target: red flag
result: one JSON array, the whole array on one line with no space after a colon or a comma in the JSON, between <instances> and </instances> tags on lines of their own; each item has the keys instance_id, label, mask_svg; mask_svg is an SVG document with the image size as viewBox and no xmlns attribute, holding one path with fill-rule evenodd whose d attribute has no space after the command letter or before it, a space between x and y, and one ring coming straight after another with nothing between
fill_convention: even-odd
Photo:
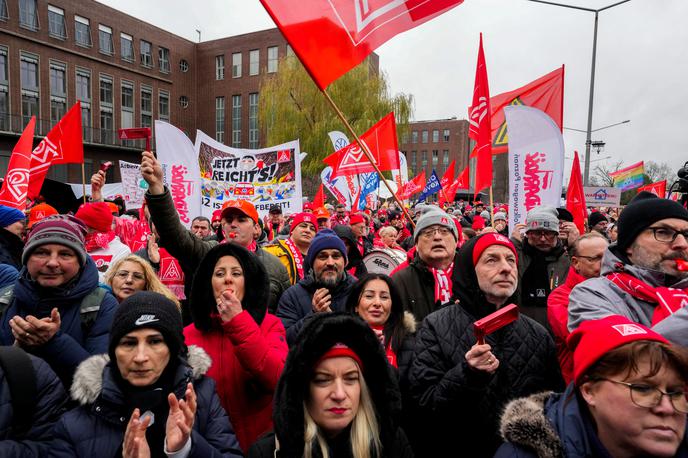
<instances>
[{"instance_id":1,"label":"red flag","mask_svg":"<svg viewBox=\"0 0 688 458\"><path fill-rule=\"evenodd\" d=\"M490 104L489 87L486 66L483 48L482 35L480 33L480 43L476 71L473 100L472 105L469 110L469 137L476 141L477 159L476 169L475 188L474 190L476 195L481 191L492 186L493 173L492 166L491 138L490 123Z\"/></svg>"},{"instance_id":2,"label":"red flag","mask_svg":"<svg viewBox=\"0 0 688 458\"><path fill-rule=\"evenodd\" d=\"M574 222L581 234L585 234L585 221L587 216L585 195L582 180L578 152L575 151L566 197L566 209L574 216Z\"/></svg>"},{"instance_id":3,"label":"red flag","mask_svg":"<svg viewBox=\"0 0 688 458\"><path fill-rule=\"evenodd\" d=\"M447 168L440 182L441 187L444 188L448 187L454 181L455 169L455 160L453 160Z\"/></svg>"},{"instance_id":4,"label":"red flag","mask_svg":"<svg viewBox=\"0 0 688 458\"><path fill-rule=\"evenodd\" d=\"M459 187L459 181L455 180L452 184L446 187L439 193L439 197L438 201L440 208L446 202L452 203L454 201L456 193Z\"/></svg>"},{"instance_id":5,"label":"red flag","mask_svg":"<svg viewBox=\"0 0 688 458\"><path fill-rule=\"evenodd\" d=\"M462 172L457 179L458 184L458 188L456 189L468 189L469 187L469 168L467 165L464 170Z\"/></svg>"},{"instance_id":6,"label":"red flag","mask_svg":"<svg viewBox=\"0 0 688 458\"><path fill-rule=\"evenodd\" d=\"M28 189L28 198L35 199L40 193L41 188L50 166L53 164L82 163L84 159L80 101L78 101L51 130L33 151L31 156L30 179Z\"/></svg>"},{"instance_id":7,"label":"red flag","mask_svg":"<svg viewBox=\"0 0 688 458\"><path fill-rule=\"evenodd\" d=\"M426 179L425 172L424 170L411 180L409 182L405 183L401 190L397 192L397 195L401 201L402 200L408 199L410 196L424 189L426 185Z\"/></svg>"},{"instance_id":8,"label":"red flag","mask_svg":"<svg viewBox=\"0 0 688 458\"><path fill-rule=\"evenodd\" d=\"M522 87L512 91L496 95L489 100L492 112L491 121L492 154L506 153L508 149L508 139L506 122L503 108L508 105L524 105L537 108L549 115L561 129L563 124L564 66L555 70L533 81ZM471 152L471 157L476 157L476 151Z\"/></svg>"},{"instance_id":9,"label":"red flag","mask_svg":"<svg viewBox=\"0 0 688 458\"><path fill-rule=\"evenodd\" d=\"M667 180L657 182L653 183L638 188L638 192L647 191L656 195L661 198L666 198L666 190Z\"/></svg>"},{"instance_id":10,"label":"red flag","mask_svg":"<svg viewBox=\"0 0 688 458\"><path fill-rule=\"evenodd\" d=\"M319 208L323 206L324 206L325 197L324 194L324 188L322 183L321 183L315 196L313 200L313 204L314 208Z\"/></svg>"},{"instance_id":11,"label":"red flag","mask_svg":"<svg viewBox=\"0 0 688 458\"><path fill-rule=\"evenodd\" d=\"M363 1L337 0L261 0L261 2L310 74L320 89L324 89L332 82L361 62L375 49L396 35L419 25L462 3L463 0L367 0Z\"/></svg>"},{"instance_id":12,"label":"red flag","mask_svg":"<svg viewBox=\"0 0 688 458\"><path fill-rule=\"evenodd\" d=\"M393 111L383 118L360 137L361 141L365 142L377 165L381 171L399 169L400 165L396 131L396 124ZM323 162L332 167L331 178L347 175L374 172L374 168L357 142L353 142L325 158Z\"/></svg>"},{"instance_id":13,"label":"red flag","mask_svg":"<svg viewBox=\"0 0 688 458\"><path fill-rule=\"evenodd\" d=\"M15 146L12 152L9 162L6 175L0 189L0 204L16 208L22 211L26 209L26 201L29 179L29 172L31 161L31 151L33 143L35 123L35 116L32 117Z\"/></svg>"}]
</instances>

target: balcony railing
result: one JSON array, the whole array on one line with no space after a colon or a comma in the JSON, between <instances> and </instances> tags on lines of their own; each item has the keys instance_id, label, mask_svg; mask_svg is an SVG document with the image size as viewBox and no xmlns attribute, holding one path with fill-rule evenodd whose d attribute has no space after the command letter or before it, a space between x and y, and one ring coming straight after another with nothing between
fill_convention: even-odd
<instances>
[{"instance_id":1,"label":"balcony railing","mask_svg":"<svg viewBox=\"0 0 688 458\"><path fill-rule=\"evenodd\" d=\"M89 127L82 127L83 143L129 148L142 151L145 147L145 140L119 140L116 130L111 130ZM23 130L30 118L25 118L21 115L4 113L0 113L0 133L6 133L21 134ZM34 136L45 136L52 128L57 123L47 119L37 119Z\"/></svg>"}]
</instances>

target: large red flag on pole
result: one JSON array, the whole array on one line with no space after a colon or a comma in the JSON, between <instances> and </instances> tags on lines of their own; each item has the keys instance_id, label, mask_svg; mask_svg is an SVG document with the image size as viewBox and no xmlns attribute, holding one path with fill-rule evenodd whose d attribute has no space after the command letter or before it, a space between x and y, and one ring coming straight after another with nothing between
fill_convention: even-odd
<instances>
[{"instance_id":1,"label":"large red flag on pole","mask_svg":"<svg viewBox=\"0 0 688 458\"><path fill-rule=\"evenodd\" d=\"M29 179L29 172L31 161L31 152L33 144L35 121L35 116L33 116L27 125L12 152L5 177L0 190L0 204L19 209L19 210L26 210L26 201Z\"/></svg>"},{"instance_id":2,"label":"large red flag on pole","mask_svg":"<svg viewBox=\"0 0 688 458\"><path fill-rule=\"evenodd\" d=\"M641 187L637 189L637 192L646 191L654 194L661 198L666 198L666 190L667 180L662 180L664 181L655 182Z\"/></svg>"},{"instance_id":3,"label":"large red flag on pole","mask_svg":"<svg viewBox=\"0 0 688 458\"><path fill-rule=\"evenodd\" d=\"M383 118L360 137L362 142L367 145L380 171L399 169L400 165L396 131L396 124L393 111ZM357 142L353 142L325 158L323 162L332 167L331 179L340 176L367 173L376 171L373 164L369 161Z\"/></svg>"},{"instance_id":4,"label":"large red flag on pole","mask_svg":"<svg viewBox=\"0 0 688 458\"><path fill-rule=\"evenodd\" d=\"M440 185L444 188L448 187L454 182L455 174L455 160L453 160L447 168L441 180L440 181Z\"/></svg>"},{"instance_id":5,"label":"large red flag on pole","mask_svg":"<svg viewBox=\"0 0 688 458\"><path fill-rule=\"evenodd\" d=\"M441 208L445 202L451 203L455 200L456 193L459 187L459 181L455 180L453 183L448 186L443 188L439 195L438 203Z\"/></svg>"},{"instance_id":6,"label":"large red flag on pole","mask_svg":"<svg viewBox=\"0 0 688 458\"><path fill-rule=\"evenodd\" d=\"M475 185L474 191L476 195L484 189L492 186L493 173L492 166L491 138L490 121L491 115L489 89L488 79L483 48L482 34L480 34L480 43L476 71L473 100L472 105L469 110L469 137L476 141L477 159Z\"/></svg>"},{"instance_id":7,"label":"large red flag on pole","mask_svg":"<svg viewBox=\"0 0 688 458\"><path fill-rule=\"evenodd\" d=\"M40 193L41 188L49 169L52 164L83 163L84 159L83 144L83 139L80 102L78 101L50 131L47 135L32 152L28 193L29 199L35 199Z\"/></svg>"},{"instance_id":8,"label":"large red flag on pole","mask_svg":"<svg viewBox=\"0 0 688 458\"><path fill-rule=\"evenodd\" d=\"M323 206L324 206L325 197L324 194L324 188L322 183L321 183L316 194L315 195L313 201L313 205L315 208L319 208Z\"/></svg>"},{"instance_id":9,"label":"large red flag on pole","mask_svg":"<svg viewBox=\"0 0 688 458\"><path fill-rule=\"evenodd\" d=\"M425 170L424 170L411 180L404 184L401 190L398 191L397 196L402 200L408 199L412 195L420 191L425 188L426 184L426 179Z\"/></svg>"},{"instance_id":10,"label":"large red flag on pole","mask_svg":"<svg viewBox=\"0 0 688 458\"><path fill-rule=\"evenodd\" d=\"M396 35L426 22L460 4L463 0L322 0L261 0L261 2L291 46L294 51L320 89L325 89L328 85L365 59L375 49Z\"/></svg>"},{"instance_id":11,"label":"large red flag on pole","mask_svg":"<svg viewBox=\"0 0 688 458\"><path fill-rule=\"evenodd\" d=\"M470 167L466 166L457 179L458 186L457 189L469 189L469 168Z\"/></svg>"},{"instance_id":12,"label":"large red flag on pole","mask_svg":"<svg viewBox=\"0 0 688 458\"><path fill-rule=\"evenodd\" d=\"M575 224L581 234L585 234L585 221L587 217L586 204L585 196L581 174L578 152L575 151L566 197L566 208L573 216Z\"/></svg>"}]
</instances>

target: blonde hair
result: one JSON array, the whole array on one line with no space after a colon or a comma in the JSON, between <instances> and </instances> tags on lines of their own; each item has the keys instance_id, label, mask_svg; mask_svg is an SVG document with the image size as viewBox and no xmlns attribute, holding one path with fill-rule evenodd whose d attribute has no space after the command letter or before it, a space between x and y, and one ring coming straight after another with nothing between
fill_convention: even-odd
<instances>
[{"instance_id":1,"label":"blonde hair","mask_svg":"<svg viewBox=\"0 0 688 458\"><path fill-rule=\"evenodd\" d=\"M105 283L112 287L112 282L116 273L121 267L124 262L130 262L138 264L142 269L144 274L145 282L144 290L159 293L163 295L174 302L178 309L181 310L181 305L178 299L160 280L149 262L137 255L130 254L130 255L120 259L111 265L105 274Z\"/></svg>"},{"instance_id":2,"label":"blonde hair","mask_svg":"<svg viewBox=\"0 0 688 458\"><path fill-rule=\"evenodd\" d=\"M352 421L350 432L350 441L353 458L375 458L381 456L382 446L379 433L379 427L373 402L362 372L358 367L361 374L359 378L360 388L360 398L358 410ZM303 407L304 413L304 451L303 458L312 458L314 447L319 448L323 458L330 458L327 442L320 429L311 416L304 401Z\"/></svg>"}]
</instances>

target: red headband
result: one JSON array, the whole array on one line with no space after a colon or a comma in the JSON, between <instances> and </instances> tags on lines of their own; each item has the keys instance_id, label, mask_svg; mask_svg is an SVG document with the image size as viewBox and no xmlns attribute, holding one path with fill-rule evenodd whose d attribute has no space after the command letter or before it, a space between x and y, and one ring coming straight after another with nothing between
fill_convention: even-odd
<instances>
[{"instance_id":1,"label":"red headband","mask_svg":"<svg viewBox=\"0 0 688 458\"><path fill-rule=\"evenodd\" d=\"M337 343L320 357L314 366L319 365L323 361L327 359L338 357L349 357L355 360L359 366L360 369L363 370L363 365L362 361L358 355L350 348L346 345L342 343Z\"/></svg>"},{"instance_id":2,"label":"red headband","mask_svg":"<svg viewBox=\"0 0 688 458\"><path fill-rule=\"evenodd\" d=\"M510 249L518 260L518 255L512 242L506 237L500 234L494 233L487 233L479 237L474 247L472 257L474 267L475 266L483 253L489 246L496 245L501 245Z\"/></svg>"}]
</instances>

